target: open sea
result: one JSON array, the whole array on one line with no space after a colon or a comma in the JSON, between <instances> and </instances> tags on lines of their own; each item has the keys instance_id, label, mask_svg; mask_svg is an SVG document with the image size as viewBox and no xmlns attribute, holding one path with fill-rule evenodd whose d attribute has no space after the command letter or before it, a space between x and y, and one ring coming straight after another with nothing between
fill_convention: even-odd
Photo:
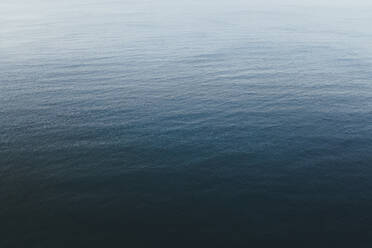
<instances>
[{"instance_id":1,"label":"open sea","mask_svg":"<svg viewBox=\"0 0 372 248\"><path fill-rule=\"evenodd\" d=\"M325 3L268 1L264 3L234 0L173 0L65 0L0 0L0 248L122 247L204 247L346 247L363 248L372 246L372 4Z\"/></svg>"}]
</instances>

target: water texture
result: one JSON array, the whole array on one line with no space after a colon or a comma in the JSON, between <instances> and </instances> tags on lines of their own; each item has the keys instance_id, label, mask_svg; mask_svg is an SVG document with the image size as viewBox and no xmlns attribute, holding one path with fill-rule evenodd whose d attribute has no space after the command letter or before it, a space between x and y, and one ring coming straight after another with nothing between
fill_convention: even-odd
<instances>
[{"instance_id":1,"label":"water texture","mask_svg":"<svg viewBox=\"0 0 372 248\"><path fill-rule=\"evenodd\" d=\"M342 247L371 247L372 238L372 7L363 5L287 4L278 2L266 4L232 1L118 1L84 0L80 1L2 0L0 4L0 247Z\"/></svg>"}]
</instances>

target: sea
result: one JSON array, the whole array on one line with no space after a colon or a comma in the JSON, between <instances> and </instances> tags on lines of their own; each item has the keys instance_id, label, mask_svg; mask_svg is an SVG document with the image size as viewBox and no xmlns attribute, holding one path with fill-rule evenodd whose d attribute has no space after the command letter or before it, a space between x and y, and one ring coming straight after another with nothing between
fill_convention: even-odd
<instances>
[{"instance_id":1,"label":"sea","mask_svg":"<svg viewBox=\"0 0 372 248\"><path fill-rule=\"evenodd\" d=\"M372 5L366 1L330 1L302 0L297 1L189 0L0 0L0 248L121 247L204 247L348 247L363 248L372 246Z\"/></svg>"}]
</instances>

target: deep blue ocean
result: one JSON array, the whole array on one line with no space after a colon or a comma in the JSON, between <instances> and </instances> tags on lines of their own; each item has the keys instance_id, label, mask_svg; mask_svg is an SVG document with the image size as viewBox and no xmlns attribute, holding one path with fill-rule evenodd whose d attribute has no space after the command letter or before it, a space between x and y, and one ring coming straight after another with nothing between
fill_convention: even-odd
<instances>
[{"instance_id":1,"label":"deep blue ocean","mask_svg":"<svg viewBox=\"0 0 372 248\"><path fill-rule=\"evenodd\" d=\"M66 1L40 0L0 0L0 248L119 247L214 247L372 247L372 5L363 4L295 3L272 1L265 4L246 1L170 0L109 1L97 0Z\"/></svg>"}]
</instances>

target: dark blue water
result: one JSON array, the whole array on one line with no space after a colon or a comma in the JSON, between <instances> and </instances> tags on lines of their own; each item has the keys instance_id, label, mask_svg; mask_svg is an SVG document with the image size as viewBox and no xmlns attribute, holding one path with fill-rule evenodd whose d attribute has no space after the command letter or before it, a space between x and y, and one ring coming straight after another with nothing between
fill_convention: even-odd
<instances>
[{"instance_id":1,"label":"dark blue water","mask_svg":"<svg viewBox=\"0 0 372 248\"><path fill-rule=\"evenodd\" d=\"M0 247L319 247L369 247L372 243L372 84L372 7L361 5L287 4L274 3L270 5L228 1L113 1L85 0L81 1L3 0L0 4Z\"/></svg>"}]
</instances>

